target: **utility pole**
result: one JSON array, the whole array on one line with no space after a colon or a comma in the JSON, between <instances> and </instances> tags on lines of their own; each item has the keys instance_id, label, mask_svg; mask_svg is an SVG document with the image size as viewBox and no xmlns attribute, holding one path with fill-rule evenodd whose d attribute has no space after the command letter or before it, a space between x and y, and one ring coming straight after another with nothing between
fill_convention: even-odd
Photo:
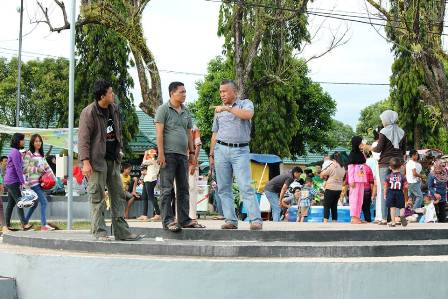
<instances>
[{"instance_id":1,"label":"utility pole","mask_svg":"<svg viewBox=\"0 0 448 299\"><path fill-rule=\"evenodd\" d=\"M21 64L22 44L22 35L23 15L23 0L21 0L20 13L20 20L19 41L18 62L18 72L17 91L16 112L16 127L20 127L20 109L21 89Z\"/></svg>"}]
</instances>

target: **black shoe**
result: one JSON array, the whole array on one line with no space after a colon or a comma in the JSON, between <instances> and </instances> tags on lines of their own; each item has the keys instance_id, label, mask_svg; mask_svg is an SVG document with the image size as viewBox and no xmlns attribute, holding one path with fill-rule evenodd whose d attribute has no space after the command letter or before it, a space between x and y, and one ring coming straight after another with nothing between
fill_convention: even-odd
<instances>
[{"instance_id":1,"label":"black shoe","mask_svg":"<svg viewBox=\"0 0 448 299\"><path fill-rule=\"evenodd\" d=\"M117 240L122 241L137 241L142 239L146 235L140 234L135 234L131 233L128 237L120 239Z\"/></svg>"}]
</instances>

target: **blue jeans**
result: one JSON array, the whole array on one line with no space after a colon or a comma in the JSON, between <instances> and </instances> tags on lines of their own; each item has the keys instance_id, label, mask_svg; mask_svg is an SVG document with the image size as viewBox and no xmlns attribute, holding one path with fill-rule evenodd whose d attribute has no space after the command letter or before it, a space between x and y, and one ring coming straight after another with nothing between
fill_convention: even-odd
<instances>
[{"instance_id":1,"label":"blue jeans","mask_svg":"<svg viewBox=\"0 0 448 299\"><path fill-rule=\"evenodd\" d=\"M421 189L421 181L416 182L418 183L409 183L408 186L408 195L414 199L414 204L413 208L415 209L417 208L421 208L423 200L423 195Z\"/></svg>"},{"instance_id":2,"label":"blue jeans","mask_svg":"<svg viewBox=\"0 0 448 299\"><path fill-rule=\"evenodd\" d=\"M214 191L213 193L213 197L216 209L216 211L220 216L224 216L222 206L222 202L219 196L217 191Z\"/></svg>"},{"instance_id":3,"label":"blue jeans","mask_svg":"<svg viewBox=\"0 0 448 299\"><path fill-rule=\"evenodd\" d=\"M279 203L279 194L272 192L268 191L264 191L265 194L270 203L271 208L272 212L272 217L274 222L279 222L280 220L281 209Z\"/></svg>"},{"instance_id":4,"label":"blue jeans","mask_svg":"<svg viewBox=\"0 0 448 299\"><path fill-rule=\"evenodd\" d=\"M215 167L218 189L218 195L221 199L223 211L226 223L238 225L238 220L235 211L232 189L233 177L235 176L237 184L239 188L240 195L248 212L248 217L250 222L255 222L262 223L260 207L256 198L255 192L251 184L252 177L251 179L249 152L249 146L239 148L230 147L219 144L216 144L214 152L215 160Z\"/></svg>"},{"instance_id":5,"label":"blue jeans","mask_svg":"<svg viewBox=\"0 0 448 299\"><path fill-rule=\"evenodd\" d=\"M41 214L41 225L44 226L47 224L46 217L46 209L48 201L45 193L39 185L37 185L30 188L38 195L38 200L40 204ZM25 219L26 223L28 223L32 215L37 207L37 205L35 205L29 209L26 215Z\"/></svg>"}]
</instances>

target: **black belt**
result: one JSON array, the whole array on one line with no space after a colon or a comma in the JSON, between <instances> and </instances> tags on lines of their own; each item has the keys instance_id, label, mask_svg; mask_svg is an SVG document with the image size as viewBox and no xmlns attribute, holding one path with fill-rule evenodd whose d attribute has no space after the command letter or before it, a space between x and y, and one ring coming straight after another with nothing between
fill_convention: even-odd
<instances>
[{"instance_id":1,"label":"black belt","mask_svg":"<svg viewBox=\"0 0 448 299\"><path fill-rule=\"evenodd\" d=\"M244 147L249 145L249 143L227 143L219 140L215 141L219 144L230 147Z\"/></svg>"}]
</instances>

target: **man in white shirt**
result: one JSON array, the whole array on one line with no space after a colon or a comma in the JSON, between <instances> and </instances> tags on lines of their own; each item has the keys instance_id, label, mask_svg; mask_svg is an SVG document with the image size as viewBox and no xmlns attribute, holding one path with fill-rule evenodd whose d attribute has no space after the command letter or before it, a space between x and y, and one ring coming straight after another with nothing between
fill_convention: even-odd
<instances>
[{"instance_id":1,"label":"man in white shirt","mask_svg":"<svg viewBox=\"0 0 448 299\"><path fill-rule=\"evenodd\" d=\"M406 164L406 179L408 183L408 193L414 200L414 209L422 207L423 195L421 189L421 179L424 177L420 174L423 166L418 162L419 156L418 152L415 150L411 150L409 154L410 160Z\"/></svg>"}]
</instances>

